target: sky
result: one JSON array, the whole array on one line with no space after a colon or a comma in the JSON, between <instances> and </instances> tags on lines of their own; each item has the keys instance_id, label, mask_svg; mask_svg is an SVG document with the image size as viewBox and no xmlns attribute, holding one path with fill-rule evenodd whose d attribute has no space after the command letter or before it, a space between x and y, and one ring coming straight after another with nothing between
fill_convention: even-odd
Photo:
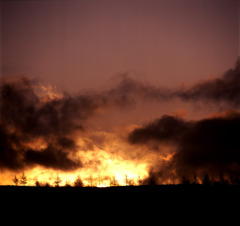
<instances>
[{"instance_id":1,"label":"sky","mask_svg":"<svg viewBox=\"0 0 240 226\"><path fill-rule=\"evenodd\" d=\"M89 0L13 1L3 0L1 4L1 72L0 167L0 184L13 184L11 178L15 175L20 176L24 170L31 185L37 180L53 183L55 176L60 175L65 181L72 182L79 174L88 186L90 177L94 176L96 185L107 186L117 180L121 184L139 184L140 179L145 184L180 183L183 175L191 179L196 174L200 182L206 173L214 179L224 178L232 181L240 176L240 148L236 131L240 130L240 64L239 57L239 0L121 0Z\"/></svg>"},{"instance_id":2,"label":"sky","mask_svg":"<svg viewBox=\"0 0 240 226\"><path fill-rule=\"evenodd\" d=\"M237 0L210 1L204 0L125 0L121 1L111 0L75 0L27 1L22 0L18 1L2 1L2 57L3 67L2 72L3 76L9 75L22 74L45 81L53 83L68 91L76 91L83 89L105 87L105 84L110 82L114 76L123 73L128 73L154 84L168 86L176 86L182 83L194 82L207 76L216 76L232 66L239 54L238 4Z\"/></svg>"}]
</instances>

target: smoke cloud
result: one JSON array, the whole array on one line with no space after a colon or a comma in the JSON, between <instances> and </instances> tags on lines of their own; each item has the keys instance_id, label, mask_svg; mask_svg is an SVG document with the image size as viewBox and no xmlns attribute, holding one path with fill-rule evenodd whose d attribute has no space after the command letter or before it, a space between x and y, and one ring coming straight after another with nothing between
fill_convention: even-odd
<instances>
[{"instance_id":1,"label":"smoke cloud","mask_svg":"<svg viewBox=\"0 0 240 226\"><path fill-rule=\"evenodd\" d=\"M120 129L125 135L116 132L113 137L118 135L122 139L124 150L119 150L123 157L132 156L127 159L138 162L138 158L142 161L148 154L146 150L160 156L167 151L171 158L150 164L149 175L144 182L152 184L171 179L179 179L182 175L191 176L195 173L201 175L207 172L213 176L223 173L229 176L240 176L240 144L238 136L240 129L240 115L239 111L240 103L240 61L238 60L236 66L218 78L198 83L188 88L172 89L157 87L132 79L128 75L123 75L121 81L113 88L100 92L82 93L75 95L64 93L53 96L48 93L43 94L35 88L41 86L26 78L22 78L11 81L2 81L0 88L0 109L1 113L0 126L0 169L6 169L15 171L32 168L39 166L56 170L71 171L81 168L90 167L91 163L101 165L101 159L84 160L84 153L90 151L94 152L97 145L100 149L108 146L107 137L103 131L99 133L88 133L96 129L89 127L91 119L100 114L108 114L108 109L129 109L125 106L133 106L139 99L144 103L153 100L154 104L175 100L193 103L197 100L206 103L213 103L217 106L222 102L227 110L230 108L235 110L227 111L223 114L196 120L186 119L166 114L140 127L129 130ZM119 147L114 144L112 148L108 148L109 153L113 150L117 153ZM134 151L137 146L137 154L129 153Z\"/></svg>"},{"instance_id":2,"label":"smoke cloud","mask_svg":"<svg viewBox=\"0 0 240 226\"><path fill-rule=\"evenodd\" d=\"M126 75L122 75L122 79L120 83L109 92L120 100L124 100L124 104L127 100L132 103L138 98L148 100L167 101L175 99L179 99L183 101L195 101L197 100L206 102L210 102L219 105L221 102L228 106L235 107L240 107L240 59L238 59L234 68L229 70L220 77L213 79L203 81L199 82L192 86L187 88L180 88L170 89L162 87L156 87L149 84L144 83L135 80L131 78Z\"/></svg>"},{"instance_id":3,"label":"smoke cloud","mask_svg":"<svg viewBox=\"0 0 240 226\"><path fill-rule=\"evenodd\" d=\"M190 177L195 173L202 175L206 173L214 177L218 176L222 173L229 176L240 176L240 145L238 131L240 131L240 114L233 111L225 115L225 117L221 116L212 118L208 118L194 121L188 121L172 116L168 116L166 115L147 125L136 129L130 133L128 138L130 143L137 145L148 144L153 140L163 145L173 145L175 148L175 152L172 159L168 162L154 166L150 171L148 181L163 181L167 178L171 177L180 178L184 175Z\"/></svg>"},{"instance_id":4,"label":"smoke cloud","mask_svg":"<svg viewBox=\"0 0 240 226\"><path fill-rule=\"evenodd\" d=\"M33 85L27 78L21 78L11 82L4 82L1 86L1 112L0 135L0 168L14 169L22 169L39 165L49 168L64 170L72 170L82 166L81 160L73 157L77 150L77 146L74 137L75 132L81 133L84 129L84 121L93 114L100 105L99 100L90 97L86 95L79 95L74 97L66 94L59 98L49 99L45 101L37 95ZM40 139L44 143L43 147L31 145L36 139Z\"/></svg>"},{"instance_id":5,"label":"smoke cloud","mask_svg":"<svg viewBox=\"0 0 240 226\"><path fill-rule=\"evenodd\" d=\"M192 87L188 89L182 91L178 91L173 94L177 96L178 96L183 100L205 100L214 102L218 104L222 102L233 107L238 107L239 109L240 103L240 59L238 59L234 69L229 70L219 78L214 79L198 83Z\"/></svg>"}]
</instances>

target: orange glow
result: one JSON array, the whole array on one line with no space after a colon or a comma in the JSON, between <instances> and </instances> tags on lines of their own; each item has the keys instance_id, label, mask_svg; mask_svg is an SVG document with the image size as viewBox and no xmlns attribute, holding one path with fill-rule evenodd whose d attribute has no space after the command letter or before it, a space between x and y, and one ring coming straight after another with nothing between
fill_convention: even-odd
<instances>
[{"instance_id":1,"label":"orange glow","mask_svg":"<svg viewBox=\"0 0 240 226\"><path fill-rule=\"evenodd\" d=\"M125 160L121 157L112 155L103 150L99 150L97 154L93 152L86 153L82 153L85 157L85 164L89 165L90 167L81 168L73 172L65 172L39 167L40 166L28 170L24 170L24 173L27 178L27 186L34 186L37 180L43 187L47 183L51 186L55 186L55 182L57 175L61 178L60 186L64 186L67 184L74 186L74 182L79 175L82 180L84 186L90 186L105 187L109 186L116 185L122 186L131 184L132 185L139 185L139 179L144 179L147 175L146 163L137 163L133 161L129 160ZM14 185L12 180L16 175L19 180L22 175L22 171L17 173L13 173L7 172L0 179L2 185ZM99 166L91 163L97 160L98 158L101 163ZM112 183L114 179L116 184ZM90 183L90 176L92 181Z\"/></svg>"},{"instance_id":2,"label":"orange glow","mask_svg":"<svg viewBox=\"0 0 240 226\"><path fill-rule=\"evenodd\" d=\"M148 176L148 161L137 162L132 160L125 160L120 156L111 155L107 152L103 150L99 150L96 152L80 153L85 156L85 164L89 164L90 167L85 167L75 171L71 172L64 172L52 169L47 169L39 166L29 170L25 170L24 173L27 178L27 186L35 186L37 180L41 186L45 186L47 183L51 186L55 186L56 177L59 176L61 180L60 186L66 186L67 184L74 187L74 182L78 176L80 177L83 182L83 186L89 186L102 187L115 186L136 185L140 185L143 180ZM6 172L0 179L2 185L14 185L12 180L16 175L19 180L22 175L23 171L15 173ZM174 153L161 157L161 161L170 161L174 154ZM99 165L95 165L91 163L97 159L102 163ZM149 159L153 158L155 157L149 154Z\"/></svg>"},{"instance_id":3,"label":"orange glow","mask_svg":"<svg viewBox=\"0 0 240 226\"><path fill-rule=\"evenodd\" d=\"M63 96L64 95L60 92L56 90L58 89L56 87L49 84L49 85L46 86L42 85L39 87L36 88L39 90L36 90L39 97L43 103L53 100L62 98ZM40 91L39 89L40 87Z\"/></svg>"},{"instance_id":4,"label":"orange glow","mask_svg":"<svg viewBox=\"0 0 240 226\"><path fill-rule=\"evenodd\" d=\"M80 131L74 131L67 135L74 141L74 150L66 151L68 158L74 161L81 162L78 169L74 171L62 171L58 168L52 168L49 165L41 166L34 163L28 166L23 165L24 170L12 171L5 170L0 176L0 185L14 185L13 178L16 176L19 180L23 174L27 177L27 186L34 186L37 182L42 186L46 185L55 186L57 175L60 179L60 186L68 185L73 186L77 177L80 177L84 186L94 186L101 187L114 186L137 185L141 184L144 179L148 177L149 168L153 164L160 164L171 160L175 153L167 147L161 147L162 154L147 149L147 147L133 146L127 142L127 135L138 125L131 124L124 127L114 127L110 130L101 129L96 129L97 126L93 117L93 120L89 120L87 129L84 132ZM39 152L44 152L49 147L48 138L40 136L33 136L27 139L23 139L19 141L23 147L23 151L32 150ZM44 104L53 100L62 98L63 94L59 93L53 85L46 86L34 87L41 103ZM11 125L7 125L8 133L17 132L18 128ZM12 147L16 151L18 148L13 142ZM21 185L19 181L18 185Z\"/></svg>"},{"instance_id":5,"label":"orange glow","mask_svg":"<svg viewBox=\"0 0 240 226\"><path fill-rule=\"evenodd\" d=\"M115 185L127 185L131 180L131 184L136 185L140 184L138 181L140 177L142 179L147 176L146 165L145 163L137 164L132 161L125 161L120 158L110 159L102 159L102 165L97 171L97 168L85 168L72 172L62 172L51 169L45 169L41 167L36 167L30 170L25 170L24 173L27 178L27 186L34 186L37 180L43 186L47 183L51 186L55 186L55 182L57 175L61 178L60 186L65 186L66 183L74 187L74 182L78 175L82 179L84 186L90 186L105 187L113 185L111 182L114 178L117 184ZM2 184L8 184L12 185L14 184L12 180L16 174L18 179L22 176L22 172L16 173L8 173L4 175L7 177L1 178ZM108 154L106 152L100 151L100 155L105 155L105 158ZM88 156L88 160L91 161L91 156ZM128 181L126 183L126 175ZM90 176L92 181L90 183Z\"/></svg>"},{"instance_id":6,"label":"orange glow","mask_svg":"<svg viewBox=\"0 0 240 226\"><path fill-rule=\"evenodd\" d=\"M231 109L227 110L226 110L222 112L215 112L211 113L208 117L209 119L218 118L232 118L236 117L236 116L238 113L238 111Z\"/></svg>"}]
</instances>

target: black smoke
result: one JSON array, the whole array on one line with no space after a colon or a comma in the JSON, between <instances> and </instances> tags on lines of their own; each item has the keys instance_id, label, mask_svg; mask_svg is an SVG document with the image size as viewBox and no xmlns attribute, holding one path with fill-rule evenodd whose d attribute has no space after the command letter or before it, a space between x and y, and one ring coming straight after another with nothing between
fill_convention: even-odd
<instances>
[{"instance_id":1,"label":"black smoke","mask_svg":"<svg viewBox=\"0 0 240 226\"><path fill-rule=\"evenodd\" d=\"M93 114L95 110L100 106L98 99L94 99L86 95L71 96L66 94L58 98L49 99L45 102L36 92L33 85L29 79L21 78L10 82L3 82L0 87L1 97L1 110L0 133L0 169L6 169L17 170L35 166L35 165L62 170L71 170L82 167L82 162L77 158L73 158L77 152L77 146L73 137L74 133L81 132L84 130L84 121ZM25 144L34 142L37 139L41 139L45 144L44 148L34 147Z\"/></svg>"},{"instance_id":2,"label":"black smoke","mask_svg":"<svg viewBox=\"0 0 240 226\"><path fill-rule=\"evenodd\" d=\"M222 102L230 106L239 108L240 104L240 57L236 63L235 68L229 70L220 77L218 78L200 82L189 88L188 89L176 91L173 95L178 97L185 101L200 100L211 102L218 104Z\"/></svg>"},{"instance_id":3,"label":"black smoke","mask_svg":"<svg viewBox=\"0 0 240 226\"><path fill-rule=\"evenodd\" d=\"M207 103L212 103L219 106L221 102L226 106L235 108L240 106L240 59L238 59L236 63L234 68L230 69L221 76L214 79L205 80L189 87L183 88L177 88L171 89L164 87L158 87L132 79L126 74L121 76L121 81L114 88L109 90L107 94L111 95L115 98L114 100L120 103L129 104L135 103L138 99L142 99L147 101L154 100L158 102L163 101L180 100L192 103L196 101L201 101Z\"/></svg>"},{"instance_id":4,"label":"black smoke","mask_svg":"<svg viewBox=\"0 0 240 226\"><path fill-rule=\"evenodd\" d=\"M193 103L197 100L216 104L223 103L228 107L239 109L240 103L240 61L238 60L234 69L230 69L221 77L205 81L185 89L169 89L161 87L157 87L132 79L125 75L115 87L103 92L85 93L74 95L63 93L57 98L44 98L36 92L34 83L25 77L12 81L1 81L0 90L0 169L20 170L38 165L49 168L67 171L83 167L83 161L77 157L78 147L75 136L84 136L89 118L101 112L107 113L106 109L132 105L139 99L147 101L154 100L158 103L162 101L170 101L176 99ZM177 151L171 162L163 168L170 170L175 169L178 176L182 174L187 174L191 171L209 170L213 174L222 171L229 173L238 173L239 161L237 135L234 131L239 130L239 113L230 116L194 121L188 121L175 117L166 115L143 127L135 130L130 134L128 140L131 144L140 145L147 145L152 140L162 144L175 146ZM45 144L41 147L35 147L30 144L39 138ZM155 169L151 169L151 175L168 175Z\"/></svg>"},{"instance_id":5,"label":"black smoke","mask_svg":"<svg viewBox=\"0 0 240 226\"><path fill-rule=\"evenodd\" d=\"M162 142L176 142L180 139L181 139L183 131L187 131L186 130L190 125L190 123L188 123L179 118L167 115L164 115L159 119L147 125L142 128L135 129L129 136L129 140L132 144L143 143L147 143L148 141L155 140Z\"/></svg>"},{"instance_id":6,"label":"black smoke","mask_svg":"<svg viewBox=\"0 0 240 226\"><path fill-rule=\"evenodd\" d=\"M227 175L228 177L235 176L240 176L240 144L239 140L240 122L240 114L237 112L233 112L225 116L222 116L194 121L188 121L172 116L164 116L145 126L133 130L129 135L128 139L130 143L137 145L148 144L153 140L161 144L174 146L176 151L172 159L168 162L158 164L152 167L149 173L149 177L145 180L152 182L160 181L170 177L180 178L183 176L192 177L196 172L200 175L208 174L213 177L217 177L221 174Z\"/></svg>"},{"instance_id":7,"label":"black smoke","mask_svg":"<svg viewBox=\"0 0 240 226\"><path fill-rule=\"evenodd\" d=\"M134 130L129 134L128 139L129 143L136 145L146 145L150 150L152 141L156 142L161 145L168 145L174 147L175 152L170 162L160 162L149 169L149 178L146 178L146 183L158 183L167 179L167 178L178 179L183 176L191 177L197 173L200 175L208 174L215 178L220 175L224 174L228 177L240 177L240 144L239 140L240 122L240 115L239 111L240 105L240 60L238 59L234 69L230 69L221 77L197 83L189 88L170 91L166 92L168 101L174 98L193 103L197 101L214 104L217 106L223 103L228 114L223 114L215 117L198 120L186 120L173 116L165 115L148 124ZM159 90L154 89L154 92L148 92L152 98L159 99ZM236 109L231 111L228 109Z\"/></svg>"},{"instance_id":8,"label":"black smoke","mask_svg":"<svg viewBox=\"0 0 240 226\"><path fill-rule=\"evenodd\" d=\"M124 81L118 86L105 92L100 92L82 93L74 95L67 93L62 93L57 97L52 98L48 93L43 95L38 93L39 84L30 80L25 77L20 77L13 79L8 79L2 80L0 88L0 111L1 115L0 122L0 169L20 170L34 167L38 165L59 170L68 171L83 167L83 161L76 156L80 148L76 143L76 137L84 137L89 118L109 108L123 107L132 103L133 93L125 93L126 89L121 89L128 84ZM45 144L41 147L30 145L39 139ZM89 142L86 146L95 146Z\"/></svg>"}]
</instances>

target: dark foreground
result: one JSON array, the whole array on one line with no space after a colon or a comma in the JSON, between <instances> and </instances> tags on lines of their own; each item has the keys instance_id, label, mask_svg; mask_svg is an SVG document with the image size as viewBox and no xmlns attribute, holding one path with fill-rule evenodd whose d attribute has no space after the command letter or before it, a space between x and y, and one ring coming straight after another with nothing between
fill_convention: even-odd
<instances>
[{"instance_id":1,"label":"dark foreground","mask_svg":"<svg viewBox=\"0 0 240 226\"><path fill-rule=\"evenodd\" d=\"M183 209L183 206L187 206L189 210L194 210L193 206L204 206L204 211L207 207L210 212L214 205L220 208L228 208L232 206L239 206L240 200L240 185L166 185L157 185L149 186L126 186L99 188L95 187L47 187L15 186L0 186L0 201L4 206L9 204L12 209L14 203L18 206L20 203L26 205L33 209L38 206L44 206L44 210L47 208L50 212L54 209L69 208L77 206L76 211L79 207L86 209L98 208L100 211L104 206L114 212L116 206L120 206L129 211L135 206L134 208L147 209L154 206L157 206L156 210L163 208L171 212L174 209ZM157 205L151 205L155 203Z\"/></svg>"},{"instance_id":2,"label":"dark foreground","mask_svg":"<svg viewBox=\"0 0 240 226\"><path fill-rule=\"evenodd\" d=\"M90 192L91 193L111 193L115 192L119 193L126 192L134 193L141 192L149 192L172 193L191 193L208 192L212 193L225 192L229 192L233 193L240 194L240 185L155 185L151 186L145 185L140 186L125 186L107 187L103 188L93 187L46 187L24 186L0 186L0 193L7 192L55 192L53 193L63 192L86 193Z\"/></svg>"}]
</instances>

